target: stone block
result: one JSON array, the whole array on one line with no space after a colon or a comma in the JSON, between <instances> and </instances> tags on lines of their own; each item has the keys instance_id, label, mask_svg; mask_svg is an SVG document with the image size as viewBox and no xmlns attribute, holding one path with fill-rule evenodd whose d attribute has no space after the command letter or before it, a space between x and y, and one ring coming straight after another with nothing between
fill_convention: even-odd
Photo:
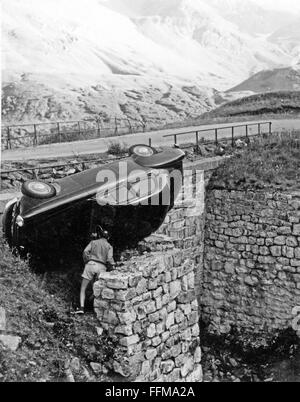
<instances>
[{"instance_id":1,"label":"stone block","mask_svg":"<svg viewBox=\"0 0 300 402\"><path fill-rule=\"evenodd\" d=\"M173 324L174 326L174 312L172 312L168 314L166 321L166 327L167 331Z\"/></svg>"},{"instance_id":2,"label":"stone block","mask_svg":"<svg viewBox=\"0 0 300 402\"><path fill-rule=\"evenodd\" d=\"M155 312L156 310L156 305L155 301L151 301L147 303L146 302L145 308L146 314L150 314Z\"/></svg>"},{"instance_id":3,"label":"stone block","mask_svg":"<svg viewBox=\"0 0 300 402\"><path fill-rule=\"evenodd\" d=\"M187 358L182 368L181 369L181 375L184 379L192 370L193 372L194 364L193 358L189 357L190 358Z\"/></svg>"},{"instance_id":4,"label":"stone block","mask_svg":"<svg viewBox=\"0 0 300 402\"><path fill-rule=\"evenodd\" d=\"M148 288L147 287L148 282L147 281L145 278L142 278L139 282L135 290L138 295L142 294L147 292Z\"/></svg>"},{"instance_id":5,"label":"stone block","mask_svg":"<svg viewBox=\"0 0 300 402\"><path fill-rule=\"evenodd\" d=\"M116 334L120 334L124 335L129 336L133 334L133 328L131 324L126 324L128 325L120 325L115 328L114 331Z\"/></svg>"},{"instance_id":6,"label":"stone block","mask_svg":"<svg viewBox=\"0 0 300 402\"><path fill-rule=\"evenodd\" d=\"M124 301L128 301L132 299L136 296L136 291L133 289L135 288L131 288L127 290L115 290L115 298L118 300ZM103 289L106 290L110 290L108 289Z\"/></svg>"},{"instance_id":7,"label":"stone block","mask_svg":"<svg viewBox=\"0 0 300 402\"><path fill-rule=\"evenodd\" d=\"M201 350L200 346L198 346L195 351L194 354L194 362L196 363L200 363L201 361Z\"/></svg>"},{"instance_id":8,"label":"stone block","mask_svg":"<svg viewBox=\"0 0 300 402\"><path fill-rule=\"evenodd\" d=\"M128 287L128 277L114 276L111 275L106 279L105 284L106 286L112 289L116 289L118 290L123 289L127 289ZM103 274L99 277L102 279L103 279Z\"/></svg>"},{"instance_id":9,"label":"stone block","mask_svg":"<svg viewBox=\"0 0 300 402\"><path fill-rule=\"evenodd\" d=\"M103 314L103 319L102 317L103 322L105 322L111 325L117 325L119 322L119 320L116 313L113 311L109 310L105 310Z\"/></svg>"},{"instance_id":10,"label":"stone block","mask_svg":"<svg viewBox=\"0 0 300 402\"><path fill-rule=\"evenodd\" d=\"M161 363L161 370L163 374L167 374L171 372L174 369L175 365L174 361L172 360L166 360Z\"/></svg>"},{"instance_id":11,"label":"stone block","mask_svg":"<svg viewBox=\"0 0 300 402\"><path fill-rule=\"evenodd\" d=\"M103 290L102 288L101 297L104 299L113 300L115 298L115 294L114 290L106 288L104 288ZM95 285L94 287L94 292L95 290ZM96 294L95 297L97 297Z\"/></svg>"},{"instance_id":12,"label":"stone block","mask_svg":"<svg viewBox=\"0 0 300 402\"><path fill-rule=\"evenodd\" d=\"M176 308L176 302L174 299L172 302L168 304L167 308L167 312L169 313L175 310Z\"/></svg>"},{"instance_id":13,"label":"stone block","mask_svg":"<svg viewBox=\"0 0 300 402\"><path fill-rule=\"evenodd\" d=\"M8 335L0 334L0 343L6 348L11 350L12 351L16 351L18 348L22 340L21 339L19 336Z\"/></svg>"},{"instance_id":14,"label":"stone block","mask_svg":"<svg viewBox=\"0 0 300 402\"><path fill-rule=\"evenodd\" d=\"M0 307L0 331L5 331L6 329L6 313L4 308L2 307Z\"/></svg>"},{"instance_id":15,"label":"stone block","mask_svg":"<svg viewBox=\"0 0 300 402\"><path fill-rule=\"evenodd\" d=\"M274 244L277 245L285 245L286 243L286 237L284 236L278 236L274 238Z\"/></svg>"},{"instance_id":16,"label":"stone block","mask_svg":"<svg viewBox=\"0 0 300 402\"><path fill-rule=\"evenodd\" d=\"M129 337L124 337L120 339L120 344L126 347L130 346L139 342L139 337L136 333L135 335L127 336Z\"/></svg>"},{"instance_id":17,"label":"stone block","mask_svg":"<svg viewBox=\"0 0 300 402\"><path fill-rule=\"evenodd\" d=\"M154 323L152 323L148 326L147 331L147 335L150 339L151 338L155 337L156 333L156 327Z\"/></svg>"},{"instance_id":18,"label":"stone block","mask_svg":"<svg viewBox=\"0 0 300 402\"><path fill-rule=\"evenodd\" d=\"M162 340L161 342L161 337L159 336L157 336L152 339L152 344L155 348L156 347L161 344Z\"/></svg>"},{"instance_id":19,"label":"stone block","mask_svg":"<svg viewBox=\"0 0 300 402\"><path fill-rule=\"evenodd\" d=\"M152 361L150 360L154 360L157 355L157 349L155 348L151 348L147 350L145 354L146 359Z\"/></svg>"},{"instance_id":20,"label":"stone block","mask_svg":"<svg viewBox=\"0 0 300 402\"><path fill-rule=\"evenodd\" d=\"M137 316L135 311L132 309L124 313L123 312L119 312L117 313L120 323L123 324L134 323L136 319Z\"/></svg>"},{"instance_id":21,"label":"stone block","mask_svg":"<svg viewBox=\"0 0 300 402\"><path fill-rule=\"evenodd\" d=\"M300 224L294 224L293 227L293 235L300 236Z\"/></svg>"}]
</instances>

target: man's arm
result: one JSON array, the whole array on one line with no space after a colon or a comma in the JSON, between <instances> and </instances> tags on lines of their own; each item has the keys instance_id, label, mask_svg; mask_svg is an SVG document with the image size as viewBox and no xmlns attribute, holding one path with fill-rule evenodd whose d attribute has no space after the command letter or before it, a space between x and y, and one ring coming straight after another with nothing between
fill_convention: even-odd
<instances>
[{"instance_id":1,"label":"man's arm","mask_svg":"<svg viewBox=\"0 0 300 402\"><path fill-rule=\"evenodd\" d=\"M91 241L85 249L84 248L83 255L83 259L84 263L87 263L89 259L90 255L91 247Z\"/></svg>"},{"instance_id":2,"label":"man's arm","mask_svg":"<svg viewBox=\"0 0 300 402\"><path fill-rule=\"evenodd\" d=\"M113 256L113 247L110 245L109 245L107 257L107 261L111 266L115 266L115 262Z\"/></svg>"}]
</instances>

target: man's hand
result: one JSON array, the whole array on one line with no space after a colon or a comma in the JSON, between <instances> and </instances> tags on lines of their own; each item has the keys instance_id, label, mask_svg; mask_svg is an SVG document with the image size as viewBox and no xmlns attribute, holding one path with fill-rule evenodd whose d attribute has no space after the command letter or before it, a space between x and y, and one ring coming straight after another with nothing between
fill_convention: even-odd
<instances>
[{"instance_id":1,"label":"man's hand","mask_svg":"<svg viewBox=\"0 0 300 402\"><path fill-rule=\"evenodd\" d=\"M106 267L107 265L107 271L110 272L115 269L116 264L112 264L108 262L107 261Z\"/></svg>"}]
</instances>

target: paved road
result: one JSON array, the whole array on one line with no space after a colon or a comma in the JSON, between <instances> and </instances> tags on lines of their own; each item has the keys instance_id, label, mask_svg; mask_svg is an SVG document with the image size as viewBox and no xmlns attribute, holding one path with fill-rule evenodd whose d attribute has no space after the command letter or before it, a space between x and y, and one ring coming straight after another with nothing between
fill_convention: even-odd
<instances>
[{"instance_id":1,"label":"paved road","mask_svg":"<svg viewBox=\"0 0 300 402\"><path fill-rule=\"evenodd\" d=\"M128 146L140 143L148 143L150 137L153 146L159 146L174 145L174 138L164 138L163 135L193 131L193 134L189 134L178 138L177 144L195 142L195 130L207 130L227 126L258 123L262 121L250 121L245 122L223 124L207 125L174 129L161 130L143 133L132 134L116 137L66 143L55 144L9 150L2 152L2 161L23 161L31 159L41 159L61 157L84 154L97 153L102 153L107 151L110 141L125 142ZM272 127L273 131L280 131L285 130L300 129L300 119L286 120L272 120ZM203 137L207 140L214 139L214 132L210 131L200 133L199 138ZM231 129L220 130L218 136L226 138L231 137ZM236 127L235 132L236 135L245 135L245 127ZM258 126L249 127L249 135L257 134ZM262 125L262 132L268 132L268 125Z\"/></svg>"}]
</instances>

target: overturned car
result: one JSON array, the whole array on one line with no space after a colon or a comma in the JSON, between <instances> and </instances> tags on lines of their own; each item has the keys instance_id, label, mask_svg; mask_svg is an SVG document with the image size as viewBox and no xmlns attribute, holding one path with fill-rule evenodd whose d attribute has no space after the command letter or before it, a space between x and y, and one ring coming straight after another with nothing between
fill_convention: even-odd
<instances>
[{"instance_id":1,"label":"overturned car","mask_svg":"<svg viewBox=\"0 0 300 402\"><path fill-rule=\"evenodd\" d=\"M3 217L3 230L9 245L24 254L37 254L49 258L54 261L55 257L68 251L81 253L95 227L99 225L107 230L110 234L111 242L117 250L132 246L158 229L164 220L167 213L173 206L182 186L182 164L185 154L181 149L172 148L159 152L154 148L144 145L135 145L129 149L129 157L120 161L116 161L91 169L48 183L37 180L31 180L22 184L22 196L9 202L6 207Z\"/></svg>"}]
</instances>

